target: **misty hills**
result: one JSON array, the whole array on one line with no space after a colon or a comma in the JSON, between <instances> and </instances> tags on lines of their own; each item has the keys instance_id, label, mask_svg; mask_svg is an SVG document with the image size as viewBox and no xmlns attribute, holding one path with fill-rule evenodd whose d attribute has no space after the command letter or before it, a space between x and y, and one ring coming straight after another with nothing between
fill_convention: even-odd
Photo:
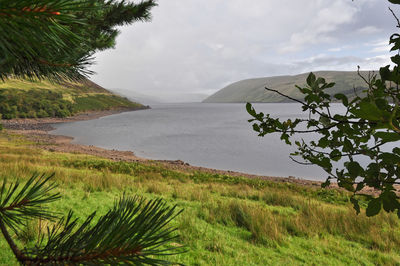
<instances>
[{"instance_id":1,"label":"misty hills","mask_svg":"<svg viewBox=\"0 0 400 266\"><path fill-rule=\"evenodd\" d=\"M204 100L205 103L228 103L257 102L275 103L280 102L289 102L286 98L275 93L265 90L265 87L277 90L282 93L297 99L301 99L304 97L294 85L304 86L306 83L306 79L309 73L305 73L300 75L288 76L280 76L248 79L236 82L227 86ZM314 73L317 77L321 77L325 78L327 82L334 82L337 84L332 88L327 89L326 92L332 95L338 93L342 93L351 97L354 93L354 86L359 91L366 88L366 84L358 75L357 71L319 71ZM368 77L369 71L363 71L359 73L364 77Z\"/></svg>"},{"instance_id":2,"label":"misty hills","mask_svg":"<svg viewBox=\"0 0 400 266\"><path fill-rule=\"evenodd\" d=\"M115 88L110 90L119 95L126 97L130 100L135 102L139 102L146 105L150 105L166 103L183 103L200 102L205 99L209 95L202 93L195 93L191 92L187 93L181 92L169 92L171 91L165 92L152 92L152 94L145 94L128 89Z\"/></svg>"}]
</instances>

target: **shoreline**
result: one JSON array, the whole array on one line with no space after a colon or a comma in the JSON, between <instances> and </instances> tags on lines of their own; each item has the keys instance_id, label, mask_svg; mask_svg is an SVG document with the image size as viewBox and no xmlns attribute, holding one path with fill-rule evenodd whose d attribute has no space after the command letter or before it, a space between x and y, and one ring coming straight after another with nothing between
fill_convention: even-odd
<instances>
[{"instance_id":1,"label":"shoreline","mask_svg":"<svg viewBox=\"0 0 400 266\"><path fill-rule=\"evenodd\" d=\"M181 160L153 160L136 156L133 151L124 151L112 149L106 149L90 145L77 144L71 143L73 137L51 134L48 132L55 129L51 124L91 120L115 114L132 111L144 110L146 109L115 109L117 110L97 111L93 111L79 114L75 116L64 118L46 118L22 119L0 120L0 124L11 133L25 136L27 139L35 143L35 147L53 152L78 153L96 156L117 161L152 163L161 164L173 170L192 171L201 171L209 173L222 174L238 177L254 178L278 182L287 182L310 186L321 186L322 182L291 177L263 176L227 170L222 170L197 166L193 166Z\"/></svg>"},{"instance_id":2,"label":"shoreline","mask_svg":"<svg viewBox=\"0 0 400 266\"><path fill-rule=\"evenodd\" d=\"M116 109L118 110L98 111L94 111L80 114L72 117L64 118L48 118L26 119L21 119L1 120L0 122L7 131L13 134L23 135L29 140L34 142L34 147L52 152L73 153L91 155L115 161L138 162L149 164L159 164L172 170L191 172L196 171L240 177L278 182L283 182L315 187L321 187L322 181L318 181L303 179L292 177L282 177L259 175L245 173L227 170L222 170L197 166L193 166L181 160L155 160L143 158L136 156L133 151L124 151L113 149L106 149L91 145L75 144L71 143L73 137L51 134L48 132L54 129L51 125L53 124L71 122L90 120L124 112L142 110L144 109ZM372 188L365 188L364 193L375 195L377 192ZM329 188L340 189L336 183L332 183Z\"/></svg>"},{"instance_id":3,"label":"shoreline","mask_svg":"<svg viewBox=\"0 0 400 266\"><path fill-rule=\"evenodd\" d=\"M25 130L8 129L8 132L24 136L30 141L34 142L34 147L52 152L73 153L91 155L115 161L133 162L137 162L149 164L159 164L171 170L175 170L187 172L197 171L215 174L227 175L235 177L243 177L255 179L260 179L277 182L286 182L309 186L321 187L322 182L291 177L264 176L245 173L227 170L222 170L191 165L181 160L154 160L136 156L133 151L125 151L113 149L106 149L91 145L76 144L72 143L73 137L49 134L48 131L35 129Z\"/></svg>"},{"instance_id":4,"label":"shoreline","mask_svg":"<svg viewBox=\"0 0 400 266\"><path fill-rule=\"evenodd\" d=\"M98 111L91 111L80 113L76 115L70 117L62 118L53 117L45 118L17 118L6 120L1 118L0 122L5 129L18 130L38 130L47 132L56 129L51 126L53 124L72 122L83 121L97 119L102 117L125 112L144 110L150 109L150 106L144 106L144 108L122 108L110 110Z\"/></svg>"}]
</instances>

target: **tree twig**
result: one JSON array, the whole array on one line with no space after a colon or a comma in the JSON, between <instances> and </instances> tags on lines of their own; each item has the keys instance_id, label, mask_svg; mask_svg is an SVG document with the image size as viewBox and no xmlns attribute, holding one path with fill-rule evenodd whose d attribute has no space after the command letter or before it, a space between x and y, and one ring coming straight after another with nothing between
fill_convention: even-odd
<instances>
[{"instance_id":1,"label":"tree twig","mask_svg":"<svg viewBox=\"0 0 400 266\"><path fill-rule=\"evenodd\" d=\"M3 235L10 247L18 261L22 263L22 262L26 261L27 257L23 254L12 239L8 231L7 230L5 225L1 219L0 220L0 229Z\"/></svg>"},{"instance_id":2,"label":"tree twig","mask_svg":"<svg viewBox=\"0 0 400 266\"><path fill-rule=\"evenodd\" d=\"M397 27L400 28L400 20L399 19L391 8L389 6L389 9L392 14L396 20L397 22Z\"/></svg>"}]
</instances>

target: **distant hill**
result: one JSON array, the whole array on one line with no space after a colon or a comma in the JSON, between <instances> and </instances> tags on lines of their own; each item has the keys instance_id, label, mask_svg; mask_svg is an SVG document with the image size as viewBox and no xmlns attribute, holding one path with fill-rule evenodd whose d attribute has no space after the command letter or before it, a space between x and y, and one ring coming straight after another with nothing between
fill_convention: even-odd
<instances>
[{"instance_id":1,"label":"distant hill","mask_svg":"<svg viewBox=\"0 0 400 266\"><path fill-rule=\"evenodd\" d=\"M110 88L109 90L117 95L119 95L128 99L134 102L139 102L145 105L149 105L158 104L162 102L162 100L155 96L151 96L127 89L114 88Z\"/></svg>"},{"instance_id":2,"label":"distant hill","mask_svg":"<svg viewBox=\"0 0 400 266\"><path fill-rule=\"evenodd\" d=\"M32 81L16 79L10 79L0 83L0 114L2 119L23 118L64 117L84 112L91 111L98 111L118 109L142 109L146 107L138 103L133 102L124 97L118 96L89 80L83 80L79 82L75 82L65 81L57 83L53 83L47 80L36 81Z\"/></svg>"},{"instance_id":3,"label":"distant hill","mask_svg":"<svg viewBox=\"0 0 400 266\"><path fill-rule=\"evenodd\" d=\"M305 73L300 75L290 76L280 76L260 78L250 79L244 80L231 84L205 99L203 102L210 103L228 103L251 102L268 102L272 103L277 102L287 102L287 99L275 93L264 90L266 87L280 91L282 93L295 98L302 98L302 95L295 86L296 85L302 86L306 84L306 79L309 73ZM351 96L353 93L353 87L360 89L367 87L365 83L358 75L357 72L333 71L320 71L314 72L317 77L323 77L329 82L334 82L337 84L332 88L328 89L327 92L332 95L340 92ZM360 72L364 76L368 76L368 72Z\"/></svg>"}]
</instances>

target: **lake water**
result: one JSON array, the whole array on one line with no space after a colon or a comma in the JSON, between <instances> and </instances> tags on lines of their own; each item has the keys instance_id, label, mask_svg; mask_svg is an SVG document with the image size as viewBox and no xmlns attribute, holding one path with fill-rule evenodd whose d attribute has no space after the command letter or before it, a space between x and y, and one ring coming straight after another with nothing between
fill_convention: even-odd
<instances>
[{"instance_id":1,"label":"lake water","mask_svg":"<svg viewBox=\"0 0 400 266\"><path fill-rule=\"evenodd\" d=\"M50 133L74 137L73 143L97 146L108 149L131 150L138 156L152 159L175 160L181 160L192 165L225 170L237 171L254 174L285 177L290 176L315 180L326 180L326 175L319 167L299 165L290 160L289 155L295 149L281 142L276 134L258 137L247 120L251 118L245 108L245 104L226 104L187 103L183 104L167 104L153 105L152 109L122 113L93 120L59 124L53 126L57 129ZM287 103L280 104L255 104L256 110L283 118L301 117L301 110L299 105Z\"/></svg>"}]
</instances>

